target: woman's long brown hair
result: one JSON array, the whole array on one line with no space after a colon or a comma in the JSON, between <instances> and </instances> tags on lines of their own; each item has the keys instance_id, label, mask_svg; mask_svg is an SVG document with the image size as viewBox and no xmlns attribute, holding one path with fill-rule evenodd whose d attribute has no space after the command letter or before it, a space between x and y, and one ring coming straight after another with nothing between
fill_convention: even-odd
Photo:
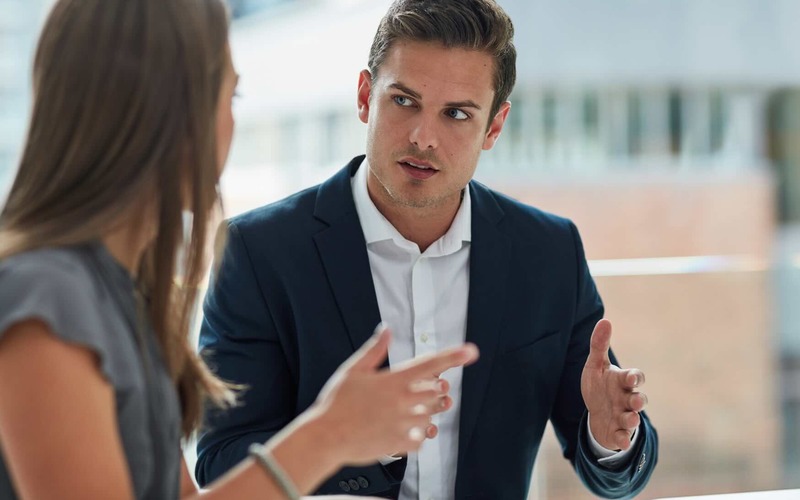
<instances>
[{"instance_id":1,"label":"woman's long brown hair","mask_svg":"<svg viewBox=\"0 0 800 500\"><path fill-rule=\"evenodd\" d=\"M41 34L34 62L34 99L32 115L21 161L6 204L0 216L0 258L43 247L75 245L99 239L113 230L123 216L142 206L142 213L153 212L155 235L143 258L137 279L148 300L148 311L167 365L179 390L183 414L182 429L186 437L198 426L207 396L219 405L230 401L230 389L212 375L189 344L188 333L204 264L203 252L211 213L218 204L218 171L215 128L217 103L228 56L228 15L222 0L59 0L51 11ZM191 232L184 234L182 209L193 212ZM181 275L180 286L173 277Z\"/></svg>"}]
</instances>

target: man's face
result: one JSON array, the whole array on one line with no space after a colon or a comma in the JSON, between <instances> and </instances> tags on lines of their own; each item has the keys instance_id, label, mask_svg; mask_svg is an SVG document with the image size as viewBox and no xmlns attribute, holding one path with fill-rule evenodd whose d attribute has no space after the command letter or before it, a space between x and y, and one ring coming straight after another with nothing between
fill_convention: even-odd
<instances>
[{"instance_id":1,"label":"man's face","mask_svg":"<svg viewBox=\"0 0 800 500\"><path fill-rule=\"evenodd\" d=\"M506 102L497 114L489 120L494 94L493 82L494 62L488 53L456 48L447 48L435 43L396 41L389 51L374 81L367 70L360 74L358 100L360 119L368 125L367 156L371 170L369 178L370 194L379 206L385 204L419 208L433 208L457 206L460 199L460 193L473 176L481 151L491 149L499 135L510 107Z\"/></svg>"}]
</instances>

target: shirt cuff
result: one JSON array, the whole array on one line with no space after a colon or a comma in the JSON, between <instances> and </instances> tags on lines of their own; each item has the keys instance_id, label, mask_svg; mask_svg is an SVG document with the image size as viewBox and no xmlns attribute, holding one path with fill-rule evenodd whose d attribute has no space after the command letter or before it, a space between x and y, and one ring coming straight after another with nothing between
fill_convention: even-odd
<instances>
[{"instance_id":1,"label":"shirt cuff","mask_svg":"<svg viewBox=\"0 0 800 500\"><path fill-rule=\"evenodd\" d=\"M390 455L384 455L378 458L380 464L385 466L400 460L404 457L402 457L394 456Z\"/></svg>"},{"instance_id":2,"label":"shirt cuff","mask_svg":"<svg viewBox=\"0 0 800 500\"><path fill-rule=\"evenodd\" d=\"M590 421L591 415L587 415L587 426L589 441L589 445L592 452L596 457L599 463L607 467L613 467L623 462L628 458L635 446L638 436L638 427L635 429L631 438L631 446L626 450L617 451L608 449L599 444L593 435L591 430Z\"/></svg>"}]
</instances>

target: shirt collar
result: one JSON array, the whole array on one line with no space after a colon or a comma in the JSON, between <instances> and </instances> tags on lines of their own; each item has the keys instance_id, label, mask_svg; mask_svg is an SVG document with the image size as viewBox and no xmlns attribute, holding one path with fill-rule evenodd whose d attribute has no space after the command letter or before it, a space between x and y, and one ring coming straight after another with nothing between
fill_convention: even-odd
<instances>
[{"instance_id":1,"label":"shirt collar","mask_svg":"<svg viewBox=\"0 0 800 500\"><path fill-rule=\"evenodd\" d=\"M367 244L376 243L380 241L393 240L398 246L405 247L410 243L397 230L379 211L370 197L368 191L367 183L369 167L368 161L366 158L351 180L356 209ZM464 242L471 242L471 198L468 186L463 192L463 197L458 211L448 231L427 250L441 255L453 253L461 248Z\"/></svg>"}]
</instances>

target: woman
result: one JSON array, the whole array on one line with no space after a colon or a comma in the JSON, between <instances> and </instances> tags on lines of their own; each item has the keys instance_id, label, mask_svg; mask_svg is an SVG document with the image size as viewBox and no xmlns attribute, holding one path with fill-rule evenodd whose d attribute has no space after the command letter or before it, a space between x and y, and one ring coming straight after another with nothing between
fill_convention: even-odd
<instances>
[{"instance_id":1,"label":"woman","mask_svg":"<svg viewBox=\"0 0 800 500\"><path fill-rule=\"evenodd\" d=\"M55 5L42 32L34 64L34 103L31 123L19 169L0 221L0 498L190 498L198 495L180 454L180 439L196 429L207 401L224 407L233 400L231 388L215 378L194 353L186 337L203 266L203 250L209 218L218 203L218 182L234 131L231 106L237 79L228 50L227 17L222 0L59 0ZM419 448L432 414L450 407L446 384L434 383L432 375L476 359L475 346L464 346L389 372L380 370L390 337L385 331L377 334L337 371L314 404L292 424L209 489L205 498L282 498L313 491L323 479L345 464L366 464L387 453ZM187 237L182 226L183 210L193 214Z\"/></svg>"}]
</instances>

